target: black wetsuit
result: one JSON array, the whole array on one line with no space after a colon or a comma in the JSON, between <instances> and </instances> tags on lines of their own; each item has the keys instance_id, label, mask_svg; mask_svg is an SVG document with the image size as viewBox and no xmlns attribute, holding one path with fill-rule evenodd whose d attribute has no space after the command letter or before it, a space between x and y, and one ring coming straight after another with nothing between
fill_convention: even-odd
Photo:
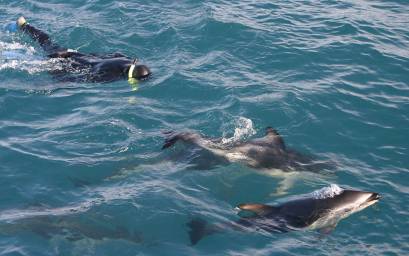
<instances>
[{"instance_id":1,"label":"black wetsuit","mask_svg":"<svg viewBox=\"0 0 409 256\"><path fill-rule=\"evenodd\" d=\"M55 70L50 71L59 81L86 82L109 82L121 79L128 79L128 74L130 67L133 63L133 60L120 53L109 54L105 55L93 54L86 54L70 50L62 47L51 41L48 35L42 31L28 24L24 24L20 29L27 34L33 39L39 43L49 58L58 58L62 61L57 61ZM139 76L136 72L134 78L139 79L146 79L150 74L149 69L143 65L138 65Z\"/></svg>"}]
</instances>

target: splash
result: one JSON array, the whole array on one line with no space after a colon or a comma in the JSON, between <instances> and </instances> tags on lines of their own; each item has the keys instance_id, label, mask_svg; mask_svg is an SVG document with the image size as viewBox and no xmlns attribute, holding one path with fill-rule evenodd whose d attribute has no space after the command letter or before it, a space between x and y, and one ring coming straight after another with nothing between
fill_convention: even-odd
<instances>
[{"instance_id":1,"label":"splash","mask_svg":"<svg viewBox=\"0 0 409 256\"><path fill-rule=\"evenodd\" d=\"M6 62L16 60L32 60L39 59L39 56L36 55L36 50L31 46L27 46L16 42L10 43L4 42L0 42L0 59L2 62Z\"/></svg>"},{"instance_id":2,"label":"splash","mask_svg":"<svg viewBox=\"0 0 409 256\"><path fill-rule=\"evenodd\" d=\"M32 55L36 53L35 48L31 46L27 46L16 42L10 43L4 42L0 42L0 51L15 50L22 50L27 52L28 53Z\"/></svg>"},{"instance_id":3,"label":"splash","mask_svg":"<svg viewBox=\"0 0 409 256\"><path fill-rule=\"evenodd\" d=\"M235 142L240 141L253 135L257 133L253 127L253 123L252 120L244 117L239 117L239 118L236 122L235 127L234 134L232 137L226 138L222 138L222 144L230 144Z\"/></svg>"},{"instance_id":4,"label":"splash","mask_svg":"<svg viewBox=\"0 0 409 256\"><path fill-rule=\"evenodd\" d=\"M27 72L31 74L54 70L62 69L61 61L57 59L46 60L40 55L38 55L37 51L31 46L29 46L15 42L11 43L4 42L0 42L0 71L10 69L14 70L18 70Z\"/></svg>"},{"instance_id":5,"label":"splash","mask_svg":"<svg viewBox=\"0 0 409 256\"><path fill-rule=\"evenodd\" d=\"M342 193L343 189L339 187L339 186L335 184L332 184L327 187L317 190L311 193L312 197L318 199L319 199L331 198Z\"/></svg>"}]
</instances>

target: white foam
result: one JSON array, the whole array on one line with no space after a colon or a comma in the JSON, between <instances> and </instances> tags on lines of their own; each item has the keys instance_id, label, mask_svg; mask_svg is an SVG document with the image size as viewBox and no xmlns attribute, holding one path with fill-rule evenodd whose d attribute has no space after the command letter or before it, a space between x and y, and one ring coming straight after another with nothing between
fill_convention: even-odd
<instances>
[{"instance_id":1,"label":"white foam","mask_svg":"<svg viewBox=\"0 0 409 256\"><path fill-rule=\"evenodd\" d=\"M3 62L4 61L0 61L0 70L10 69L28 72L29 74L33 74L43 72L57 70L62 70L63 66L59 59L50 59L48 60L11 60Z\"/></svg>"},{"instance_id":2,"label":"white foam","mask_svg":"<svg viewBox=\"0 0 409 256\"><path fill-rule=\"evenodd\" d=\"M27 53L34 54L36 51L34 47L21 44L16 42L10 43L4 42L0 42L0 51L15 50L23 50L27 52Z\"/></svg>"},{"instance_id":3,"label":"white foam","mask_svg":"<svg viewBox=\"0 0 409 256\"><path fill-rule=\"evenodd\" d=\"M0 71L9 69L23 71L27 72L31 74L54 70L61 68L60 61L56 59L45 60L41 55L37 54L36 50L31 46L29 46L15 42L10 43L6 42L0 42Z\"/></svg>"},{"instance_id":4,"label":"white foam","mask_svg":"<svg viewBox=\"0 0 409 256\"><path fill-rule=\"evenodd\" d=\"M244 117L239 117L239 118L236 122L235 126L234 134L232 137L226 138L222 138L222 144L228 144L243 140L244 139L255 134L256 134L256 132L253 127L253 123L252 120Z\"/></svg>"},{"instance_id":5,"label":"white foam","mask_svg":"<svg viewBox=\"0 0 409 256\"><path fill-rule=\"evenodd\" d=\"M343 189L339 187L339 186L335 184L332 184L327 187L322 188L311 193L311 196L314 198L319 199L332 198L342 193Z\"/></svg>"}]
</instances>

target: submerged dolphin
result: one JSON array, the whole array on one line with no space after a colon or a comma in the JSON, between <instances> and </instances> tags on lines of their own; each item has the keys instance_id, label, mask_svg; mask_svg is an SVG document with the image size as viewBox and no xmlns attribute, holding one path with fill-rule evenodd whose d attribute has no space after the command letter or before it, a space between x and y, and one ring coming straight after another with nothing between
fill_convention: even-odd
<instances>
[{"instance_id":1,"label":"submerged dolphin","mask_svg":"<svg viewBox=\"0 0 409 256\"><path fill-rule=\"evenodd\" d=\"M241 213L246 212L251 215L243 216L237 221L233 223L224 223L212 225L208 225L206 221L199 219L195 219L188 223L190 240L192 245L196 244L205 236L215 233L220 233L227 229L240 230L249 230L256 229L265 231L271 233L281 233L296 230L317 229L327 233L333 229L340 220L377 202L380 198L379 194L371 192L367 192L354 190L344 190L335 185L330 186L314 192L305 197L289 201L275 206L262 204L241 204L237 206Z\"/></svg>"},{"instance_id":2,"label":"submerged dolphin","mask_svg":"<svg viewBox=\"0 0 409 256\"><path fill-rule=\"evenodd\" d=\"M40 236L46 239L50 239L56 236L61 236L69 241L73 242L85 239L100 240L122 240L137 243L142 243L143 239L139 234L129 231L125 226L114 226L102 221L94 223L90 220L85 221L85 222L75 218L64 216L66 217L60 217L38 216L19 220L11 223L0 223L0 234L9 235L18 235L27 232L31 232Z\"/></svg>"},{"instance_id":3,"label":"submerged dolphin","mask_svg":"<svg viewBox=\"0 0 409 256\"><path fill-rule=\"evenodd\" d=\"M271 127L267 127L265 136L260 138L252 139L245 142L240 142L228 145L221 143L221 139L208 139L195 132L166 132L166 139L162 149L169 148L179 141L189 144L195 145L208 151L227 162L239 162L253 168L257 169L266 174L272 176L283 176L285 179L277 190L277 192L284 192L292 185L294 176L290 173L294 171L307 171L313 173L317 173L323 169L327 169L332 167L328 162L318 161L311 157L300 153L287 147L286 146L283 139L277 131Z\"/></svg>"},{"instance_id":4,"label":"submerged dolphin","mask_svg":"<svg viewBox=\"0 0 409 256\"><path fill-rule=\"evenodd\" d=\"M285 171L291 171L296 170L301 171L305 170L310 171L316 170L316 162L310 157L304 155L294 150L287 148L280 134L274 129L270 127L267 127L265 136L261 138L253 139L246 142L241 142L231 145L227 145L220 143L220 139L207 139L197 133L191 132L184 132L178 133L170 132L164 133L168 136L162 148L163 150L172 146L178 141L196 145L211 152L216 155L225 159L231 162L241 162L251 167L258 169L279 169Z\"/></svg>"}]
</instances>

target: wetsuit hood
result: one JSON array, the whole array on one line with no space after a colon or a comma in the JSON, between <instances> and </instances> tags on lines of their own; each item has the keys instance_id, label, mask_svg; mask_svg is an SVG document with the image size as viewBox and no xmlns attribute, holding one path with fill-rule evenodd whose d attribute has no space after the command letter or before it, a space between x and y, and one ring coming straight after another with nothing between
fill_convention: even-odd
<instances>
[{"instance_id":1,"label":"wetsuit hood","mask_svg":"<svg viewBox=\"0 0 409 256\"><path fill-rule=\"evenodd\" d=\"M151 75L151 72L149 68L145 65L136 65L132 68L133 65L131 65L128 69L128 70L127 74L134 78L138 80L143 80L147 78ZM128 73L132 72L131 73L131 74Z\"/></svg>"}]
</instances>

